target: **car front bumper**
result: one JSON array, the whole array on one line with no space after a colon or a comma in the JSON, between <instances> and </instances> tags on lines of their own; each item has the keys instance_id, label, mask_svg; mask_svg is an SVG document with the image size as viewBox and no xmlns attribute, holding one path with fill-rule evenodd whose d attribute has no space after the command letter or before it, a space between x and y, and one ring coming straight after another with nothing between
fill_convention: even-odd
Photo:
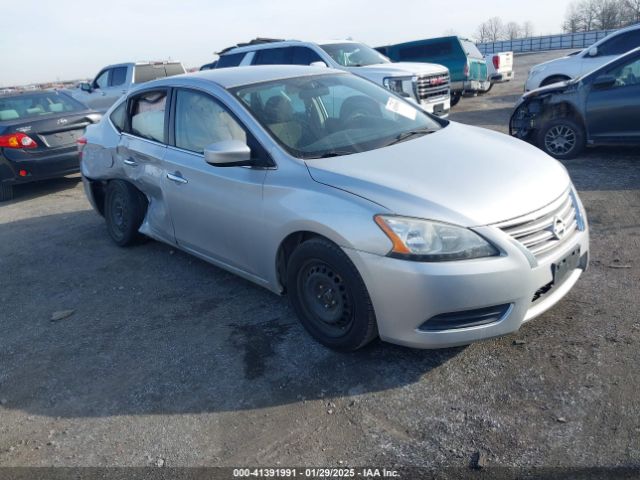
<instances>
[{"instance_id":1,"label":"car front bumper","mask_svg":"<svg viewBox=\"0 0 640 480\"><path fill-rule=\"evenodd\" d=\"M441 348L462 345L515 332L524 323L542 314L560 300L575 284L588 263L589 242L588 227L583 231L579 231L549 258L541 264L525 253L525 248L496 227L482 227L475 230L503 250L502 255L498 257L452 262L420 263L371 254L349 249L344 249L360 272L367 287L375 310L381 340L416 348ZM490 323L475 326L425 331L421 328L428 319L453 313L478 311L494 306L508 306L504 314ZM552 265L577 249L581 249L579 266L571 271L560 284L554 286L534 302L534 295L553 281Z\"/></svg>"}]
</instances>

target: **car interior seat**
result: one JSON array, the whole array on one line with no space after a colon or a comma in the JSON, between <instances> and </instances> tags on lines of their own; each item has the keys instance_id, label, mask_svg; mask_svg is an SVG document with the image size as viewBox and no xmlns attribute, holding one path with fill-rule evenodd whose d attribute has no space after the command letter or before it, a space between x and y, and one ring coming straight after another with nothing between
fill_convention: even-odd
<instances>
[{"instance_id":1,"label":"car interior seat","mask_svg":"<svg viewBox=\"0 0 640 480\"><path fill-rule=\"evenodd\" d=\"M291 101L281 94L279 94L269 98L265 104L263 115L265 122L273 133L285 144L291 147L297 146L303 134L302 127L300 122L295 121L294 112Z\"/></svg>"}]
</instances>

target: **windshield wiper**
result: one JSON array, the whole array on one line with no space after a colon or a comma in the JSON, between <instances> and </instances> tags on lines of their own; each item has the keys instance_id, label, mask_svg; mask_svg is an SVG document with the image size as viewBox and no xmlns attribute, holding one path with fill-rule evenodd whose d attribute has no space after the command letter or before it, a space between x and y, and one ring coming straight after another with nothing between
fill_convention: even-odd
<instances>
[{"instance_id":1,"label":"windshield wiper","mask_svg":"<svg viewBox=\"0 0 640 480\"><path fill-rule=\"evenodd\" d=\"M418 129L405 132L398 135L390 142L385 146L388 146L396 144L409 139L410 138L416 136L420 136L435 132L437 130L426 128Z\"/></svg>"},{"instance_id":2,"label":"windshield wiper","mask_svg":"<svg viewBox=\"0 0 640 480\"><path fill-rule=\"evenodd\" d=\"M334 157L348 155L355 153L356 152L350 151L331 150L333 151L328 151L318 155L310 156L304 158L306 159L318 159Z\"/></svg>"}]
</instances>

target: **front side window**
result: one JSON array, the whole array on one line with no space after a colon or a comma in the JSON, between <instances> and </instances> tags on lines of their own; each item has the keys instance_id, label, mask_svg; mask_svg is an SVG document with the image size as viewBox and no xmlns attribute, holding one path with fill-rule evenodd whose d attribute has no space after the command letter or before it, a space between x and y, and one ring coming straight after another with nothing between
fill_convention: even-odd
<instances>
[{"instance_id":1,"label":"front side window","mask_svg":"<svg viewBox=\"0 0 640 480\"><path fill-rule=\"evenodd\" d=\"M307 47L292 47L293 57L291 63L295 65L309 65L315 62L324 62L320 56L316 52L311 49Z\"/></svg>"},{"instance_id":2,"label":"front side window","mask_svg":"<svg viewBox=\"0 0 640 480\"><path fill-rule=\"evenodd\" d=\"M321 48L330 55L332 59L342 66L347 67L357 67L371 65L381 64L390 62L386 57L372 48L363 44L350 42L348 43L341 43L321 45Z\"/></svg>"},{"instance_id":3,"label":"front side window","mask_svg":"<svg viewBox=\"0 0 640 480\"><path fill-rule=\"evenodd\" d=\"M109 70L104 70L106 71L101 72L95 80L93 86L93 88L104 88L108 87L109 79Z\"/></svg>"},{"instance_id":4,"label":"front side window","mask_svg":"<svg viewBox=\"0 0 640 480\"><path fill-rule=\"evenodd\" d=\"M279 48L269 48L256 51L253 63L255 65L283 65L291 63L291 56L292 52L290 47L283 47Z\"/></svg>"},{"instance_id":5,"label":"front side window","mask_svg":"<svg viewBox=\"0 0 640 480\"><path fill-rule=\"evenodd\" d=\"M198 153L204 152L205 147L214 143L229 140L237 140L247 143L247 136L245 131L223 106L210 96L199 92L187 90L179 90L176 97L175 118L175 141L176 147Z\"/></svg>"},{"instance_id":6,"label":"front side window","mask_svg":"<svg viewBox=\"0 0 640 480\"><path fill-rule=\"evenodd\" d=\"M127 67L119 67L112 69L111 75L110 86L119 86L124 84L126 80L127 72Z\"/></svg>"},{"instance_id":7,"label":"front side window","mask_svg":"<svg viewBox=\"0 0 640 480\"><path fill-rule=\"evenodd\" d=\"M165 131L165 114L167 94L165 90L146 92L135 97L131 101L131 110L130 133L143 138L160 142L166 144Z\"/></svg>"},{"instance_id":8,"label":"front side window","mask_svg":"<svg viewBox=\"0 0 640 480\"><path fill-rule=\"evenodd\" d=\"M615 77L615 87L623 87L640 85L640 59L636 59L621 66L617 67L609 73Z\"/></svg>"},{"instance_id":9,"label":"front side window","mask_svg":"<svg viewBox=\"0 0 640 480\"><path fill-rule=\"evenodd\" d=\"M387 90L366 80L347 74L323 74L267 82L235 88L231 90L252 114L281 145L292 155L305 159L344 155L376 149L401 141L407 140L439 130L443 125L412 104L392 94Z\"/></svg>"},{"instance_id":10,"label":"front side window","mask_svg":"<svg viewBox=\"0 0 640 480\"><path fill-rule=\"evenodd\" d=\"M598 53L599 56L603 56L620 55L640 46L640 29L620 34L615 36L608 41L600 45Z\"/></svg>"}]
</instances>

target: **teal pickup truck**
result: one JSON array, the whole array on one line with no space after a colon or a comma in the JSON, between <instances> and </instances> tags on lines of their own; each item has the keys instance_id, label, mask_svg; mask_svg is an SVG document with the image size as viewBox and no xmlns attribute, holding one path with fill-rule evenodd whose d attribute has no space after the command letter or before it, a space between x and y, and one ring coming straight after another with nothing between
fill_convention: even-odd
<instances>
[{"instance_id":1,"label":"teal pickup truck","mask_svg":"<svg viewBox=\"0 0 640 480\"><path fill-rule=\"evenodd\" d=\"M375 48L394 62L400 61L405 62L424 62L440 64L445 66L449 69L451 86L451 106L457 104L462 95L473 95L479 92L484 92L489 88L490 84L487 74L487 67L485 59L476 46L472 41L454 36L444 37L420 40Z\"/></svg>"}]
</instances>

